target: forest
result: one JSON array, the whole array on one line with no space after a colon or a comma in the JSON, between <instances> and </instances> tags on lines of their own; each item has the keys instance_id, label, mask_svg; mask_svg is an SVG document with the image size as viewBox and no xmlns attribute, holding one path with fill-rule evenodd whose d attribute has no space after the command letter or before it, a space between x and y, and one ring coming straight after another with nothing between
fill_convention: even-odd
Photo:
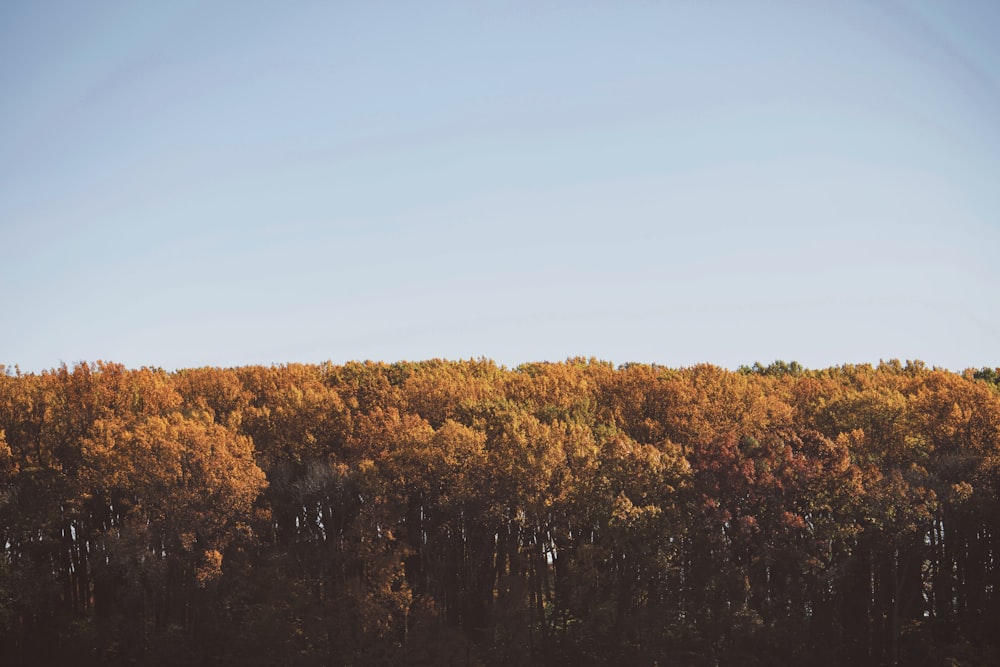
<instances>
[{"instance_id":1,"label":"forest","mask_svg":"<svg viewBox=\"0 0 1000 667\"><path fill-rule=\"evenodd\" d=\"M1000 665L1000 371L986 368L959 373L896 361L813 370L785 361L730 370L708 365L678 368L576 358L507 368L488 360L257 366L168 371L95 361L33 374L0 366L0 658L4 665L305 665L820 665Z\"/></svg>"}]
</instances>

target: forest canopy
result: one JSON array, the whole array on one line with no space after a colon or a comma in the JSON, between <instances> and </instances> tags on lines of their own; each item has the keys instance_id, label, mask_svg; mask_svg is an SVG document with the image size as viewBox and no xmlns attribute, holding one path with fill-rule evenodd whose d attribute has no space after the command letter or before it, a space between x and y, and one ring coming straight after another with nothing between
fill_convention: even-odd
<instances>
[{"instance_id":1,"label":"forest canopy","mask_svg":"<svg viewBox=\"0 0 1000 667\"><path fill-rule=\"evenodd\" d=\"M196 368L169 372L96 361L34 374L0 366L0 652L6 665L209 665L527 664L825 665L1000 665L1000 368L950 372L915 362L808 369L785 361L728 370L705 364L681 369L576 358L509 369L487 360Z\"/></svg>"}]
</instances>

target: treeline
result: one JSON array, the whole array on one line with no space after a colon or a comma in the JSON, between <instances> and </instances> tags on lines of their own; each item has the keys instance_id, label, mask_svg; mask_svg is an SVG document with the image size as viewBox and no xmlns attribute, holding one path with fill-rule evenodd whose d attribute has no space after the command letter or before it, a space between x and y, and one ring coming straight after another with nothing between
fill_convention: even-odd
<instances>
[{"instance_id":1,"label":"treeline","mask_svg":"<svg viewBox=\"0 0 1000 667\"><path fill-rule=\"evenodd\" d=\"M190 369L171 373L98 362L31 375L0 368L0 656L3 665L604 665L1000 665L1000 377L991 369L960 374L896 362L813 371L782 362L732 372L707 365L681 369L574 359L507 369L486 361Z\"/></svg>"}]
</instances>

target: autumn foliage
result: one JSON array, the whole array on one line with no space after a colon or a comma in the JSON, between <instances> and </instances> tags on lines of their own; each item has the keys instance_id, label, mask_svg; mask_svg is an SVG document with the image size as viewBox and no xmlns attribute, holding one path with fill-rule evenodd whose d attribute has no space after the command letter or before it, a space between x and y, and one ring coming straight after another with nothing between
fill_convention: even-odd
<instances>
[{"instance_id":1,"label":"autumn foliage","mask_svg":"<svg viewBox=\"0 0 1000 667\"><path fill-rule=\"evenodd\" d=\"M807 370L792 362L725 370L707 365L680 369L573 359L506 369L487 360L193 369L170 372L98 362L36 374L0 369L0 653L3 665L606 665L1000 665L1000 379L993 369L955 374L914 362Z\"/></svg>"}]
</instances>

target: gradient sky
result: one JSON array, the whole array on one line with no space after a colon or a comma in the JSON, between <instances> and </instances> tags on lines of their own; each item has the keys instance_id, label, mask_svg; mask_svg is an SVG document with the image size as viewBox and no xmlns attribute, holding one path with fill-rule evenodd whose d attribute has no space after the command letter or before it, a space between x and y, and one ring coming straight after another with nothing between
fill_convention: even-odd
<instances>
[{"instance_id":1,"label":"gradient sky","mask_svg":"<svg viewBox=\"0 0 1000 667\"><path fill-rule=\"evenodd\" d=\"M626 2L95 2L7 0L0 10L0 362L32 371L96 358L166 368L324 361L489 357L505 365L580 355L683 366L705 361L727 367L791 358L811 367L899 358L952 368L1000 366L1000 2L696 2L637 0Z\"/></svg>"}]
</instances>

